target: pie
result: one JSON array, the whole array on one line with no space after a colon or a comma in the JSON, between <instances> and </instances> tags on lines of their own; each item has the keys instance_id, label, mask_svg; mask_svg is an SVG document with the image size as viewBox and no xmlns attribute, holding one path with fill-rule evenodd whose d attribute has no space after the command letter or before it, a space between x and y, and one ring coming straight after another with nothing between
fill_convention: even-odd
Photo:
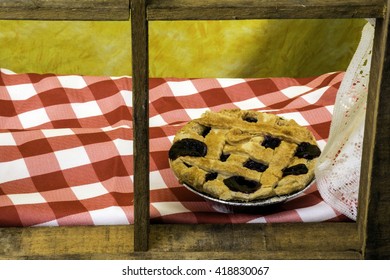
<instances>
[{"instance_id":1,"label":"pie","mask_svg":"<svg viewBox=\"0 0 390 280\"><path fill-rule=\"evenodd\" d=\"M176 134L168 154L170 166L180 183L185 184L207 195L226 201L253 201L267 199L272 197L288 195L302 190L313 180L315 163L321 152L312 133L306 128L297 124L294 120L288 120L273 114L247 110L229 109L217 112L207 111L200 118L192 120L183 126Z\"/></svg>"}]
</instances>

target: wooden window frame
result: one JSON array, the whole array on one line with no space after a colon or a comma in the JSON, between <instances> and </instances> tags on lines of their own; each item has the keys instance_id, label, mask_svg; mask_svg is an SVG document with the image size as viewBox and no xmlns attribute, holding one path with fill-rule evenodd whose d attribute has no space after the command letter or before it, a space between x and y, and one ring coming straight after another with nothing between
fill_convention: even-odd
<instances>
[{"instance_id":1,"label":"wooden window frame","mask_svg":"<svg viewBox=\"0 0 390 280\"><path fill-rule=\"evenodd\" d=\"M0 5L0 19L57 20L129 20L131 10L133 67L134 147L134 195L135 225L111 226L39 227L13 228L0 228L0 259L215 259L378 259L390 258L390 192L389 183L390 150L388 146L390 131L390 115L386 106L390 101L390 56L388 31L389 27L389 0L375 0L371 1L355 0L342 1L336 0L279 0L275 1L259 0L197 0L50 0L1 0ZM280 19L307 18L377 18L367 108L359 198L359 211L356 223L310 223L194 225L186 224L149 224L149 156L148 129L148 84L149 80L148 65L148 22L154 20L199 20L266 19Z\"/></svg>"}]
</instances>

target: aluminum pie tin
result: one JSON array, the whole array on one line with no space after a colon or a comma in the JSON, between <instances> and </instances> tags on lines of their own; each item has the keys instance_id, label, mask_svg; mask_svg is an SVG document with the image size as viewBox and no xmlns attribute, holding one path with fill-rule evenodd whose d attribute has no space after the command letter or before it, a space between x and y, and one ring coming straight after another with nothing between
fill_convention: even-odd
<instances>
[{"instance_id":1,"label":"aluminum pie tin","mask_svg":"<svg viewBox=\"0 0 390 280\"><path fill-rule=\"evenodd\" d=\"M182 185L192 192L215 204L215 203L226 206L229 208L225 209L228 211L234 210L234 208L231 209L228 207L240 207L248 208L255 207L262 207L274 205L286 202L288 200L296 197L300 195L307 190L314 184L315 180L313 179L307 186L302 189L294 193L286 195L272 197L267 199L256 200L250 201L245 202L245 201L232 200L232 201L218 199L206 193L201 192L186 184Z\"/></svg>"}]
</instances>

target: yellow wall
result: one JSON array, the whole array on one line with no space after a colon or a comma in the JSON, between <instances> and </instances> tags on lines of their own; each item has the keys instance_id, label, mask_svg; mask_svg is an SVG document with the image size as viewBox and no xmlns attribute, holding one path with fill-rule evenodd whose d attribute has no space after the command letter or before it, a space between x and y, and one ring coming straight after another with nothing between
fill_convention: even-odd
<instances>
[{"instance_id":1,"label":"yellow wall","mask_svg":"<svg viewBox=\"0 0 390 280\"><path fill-rule=\"evenodd\" d=\"M360 39L360 33L365 20L254 20L252 21L205 21L151 22L149 30L150 40L150 76L155 77L254 77L285 76L296 77L311 76L332 71L345 70ZM131 75L131 27L129 22L87 22L17 21L0 21L0 68L7 68L16 72L25 72L96 75Z\"/></svg>"}]
</instances>

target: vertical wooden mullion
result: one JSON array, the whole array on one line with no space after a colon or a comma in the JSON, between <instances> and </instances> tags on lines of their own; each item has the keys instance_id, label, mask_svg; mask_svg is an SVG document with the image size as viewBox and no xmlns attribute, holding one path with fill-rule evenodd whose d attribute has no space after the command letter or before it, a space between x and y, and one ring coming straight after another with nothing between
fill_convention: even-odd
<instances>
[{"instance_id":1,"label":"vertical wooden mullion","mask_svg":"<svg viewBox=\"0 0 390 280\"><path fill-rule=\"evenodd\" d=\"M390 115L389 111L390 101L390 48L389 50L390 39L388 35L389 29L389 5L390 1L386 0L387 5L384 18L377 19L371 68L369 90L367 104L365 130L363 149L359 199L359 213L358 217L359 233L361 240L363 257L367 259L390 258L390 220L389 216L390 210L390 149L389 145L390 137Z\"/></svg>"},{"instance_id":2,"label":"vertical wooden mullion","mask_svg":"<svg viewBox=\"0 0 390 280\"><path fill-rule=\"evenodd\" d=\"M132 0L131 5L132 50L132 72L133 110L134 141L133 143L134 157L134 251L144 251L148 250L149 229L149 204L150 200L149 191L149 125L148 121L149 113L148 103L149 97L148 90L148 77L149 73L148 68L148 23L146 19L146 0Z\"/></svg>"}]
</instances>

